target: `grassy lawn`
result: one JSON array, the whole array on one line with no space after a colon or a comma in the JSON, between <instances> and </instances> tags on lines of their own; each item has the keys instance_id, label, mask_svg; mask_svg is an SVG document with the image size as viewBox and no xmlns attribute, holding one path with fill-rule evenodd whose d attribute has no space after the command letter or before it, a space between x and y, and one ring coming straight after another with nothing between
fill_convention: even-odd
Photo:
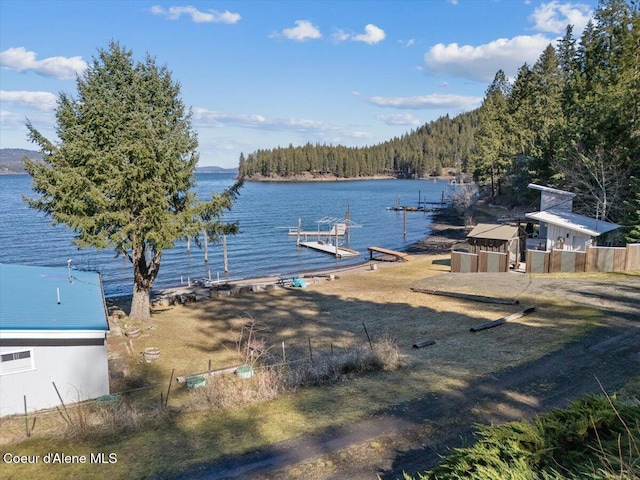
<instances>
[{"instance_id":1,"label":"grassy lawn","mask_svg":"<svg viewBox=\"0 0 640 480\"><path fill-rule=\"evenodd\" d=\"M41 455L51 452L89 456L90 452L116 453L116 464L71 464L1 465L0 478L148 478L179 473L187 467L252 450L329 426L347 424L391 406L427 395L461 390L474 379L543 356L605 320L598 308L576 304L570 299L553 295L553 282L562 282L562 277L550 276L551 288L526 275L502 274L504 285L485 281L481 274L470 280L447 273L446 257L422 257L404 264L379 264L377 271L363 267L340 273L333 282L324 277L310 278L308 288L298 290L278 288L267 292L250 293L178 306L154 313L152 323L142 326L142 335L131 340L120 333L128 324L125 319L113 325L109 340L111 354L128 366L128 378L113 381L112 391L124 392L123 399L133 408L132 425L142 416L146 419L140 428L116 429L90 433L91 416L80 407L69 408L72 420L85 428L69 428L56 410L31 415L33 437L25 440L24 418L1 419L0 450L17 455ZM239 406L221 410L210 404L201 390L191 391L176 383L175 378L207 371L210 362L213 369L240 364L235 345L243 325L252 320L262 327L258 334L268 343L275 358L281 358L283 342L288 360L309 361L310 354L317 358L356 345L369 346L365 328L374 343L385 335L394 338L407 365L396 371L380 371L361 376L354 375L330 386L303 388L268 401L251 404L239 398ZM484 295L518 298L520 306L484 304L412 292L410 286L435 286ZM492 330L471 334L469 327L536 305L537 312ZM141 352L151 346L161 349L160 359L154 363L144 363ZM261 371L247 381L228 375L219 377L221 382L260 382ZM436 344L422 349L411 348L416 341L434 339ZM164 401L173 376L167 409L160 408L161 394Z\"/></svg>"}]
</instances>

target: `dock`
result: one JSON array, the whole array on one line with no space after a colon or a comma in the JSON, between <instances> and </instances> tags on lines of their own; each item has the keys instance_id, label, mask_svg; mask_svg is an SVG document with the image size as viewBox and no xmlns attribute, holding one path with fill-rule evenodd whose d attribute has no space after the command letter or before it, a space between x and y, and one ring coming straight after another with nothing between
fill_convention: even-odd
<instances>
[{"instance_id":1,"label":"dock","mask_svg":"<svg viewBox=\"0 0 640 480\"><path fill-rule=\"evenodd\" d=\"M335 245L324 242L316 241L307 241L305 242L300 242L299 245L322 252L330 254L340 258L346 257L350 257L359 256L360 252L340 246L336 247Z\"/></svg>"},{"instance_id":2,"label":"dock","mask_svg":"<svg viewBox=\"0 0 640 480\"><path fill-rule=\"evenodd\" d=\"M337 223L332 226L330 230L326 231L304 231L299 228L290 228L288 235L293 236L300 238L304 237L304 240L307 241L309 237L324 238L345 237L347 230L347 223Z\"/></svg>"},{"instance_id":3,"label":"dock","mask_svg":"<svg viewBox=\"0 0 640 480\"><path fill-rule=\"evenodd\" d=\"M370 253L370 259L373 260L374 252L389 256L394 257L395 261L399 260L408 261L413 260L412 256L405 252L401 252L380 247L374 246L370 246L368 249Z\"/></svg>"}]
</instances>

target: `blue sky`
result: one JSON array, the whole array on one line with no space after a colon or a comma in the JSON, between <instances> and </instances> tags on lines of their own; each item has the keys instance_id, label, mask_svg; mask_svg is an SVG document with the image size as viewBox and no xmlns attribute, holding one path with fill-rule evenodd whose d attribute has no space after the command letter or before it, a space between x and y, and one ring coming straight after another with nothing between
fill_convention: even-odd
<instances>
[{"instance_id":1,"label":"blue sky","mask_svg":"<svg viewBox=\"0 0 640 480\"><path fill-rule=\"evenodd\" d=\"M167 66L181 86L182 99L193 112L192 125L199 138L200 165L237 166L239 154L280 146L322 143L352 146L373 145L403 134L445 114L452 116L478 107L496 71L501 68L511 77L524 62L534 63L544 48L562 35L569 22L578 38L597 5L597 0L555 1L517 0L344 0L146 1L121 1L0 0L0 148L35 148L26 138L26 118L48 137L55 141L54 109L59 92L76 93L75 79L102 47L114 40L132 51L137 61L148 53Z\"/></svg>"}]
</instances>

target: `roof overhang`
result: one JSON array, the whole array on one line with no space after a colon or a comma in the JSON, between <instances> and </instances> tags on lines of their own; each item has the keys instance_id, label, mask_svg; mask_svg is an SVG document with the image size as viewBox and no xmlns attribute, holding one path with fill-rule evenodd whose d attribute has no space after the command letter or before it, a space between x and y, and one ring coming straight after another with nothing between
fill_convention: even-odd
<instances>
[{"instance_id":1,"label":"roof overhang","mask_svg":"<svg viewBox=\"0 0 640 480\"><path fill-rule=\"evenodd\" d=\"M563 227L569 230L575 231L592 237L596 237L620 227L619 225L601 220L596 219L569 212L555 210L553 211L546 211L527 213L525 217L542 222L557 226Z\"/></svg>"},{"instance_id":2,"label":"roof overhang","mask_svg":"<svg viewBox=\"0 0 640 480\"><path fill-rule=\"evenodd\" d=\"M518 227L501 224L482 224L482 223L475 226L467 236L467 238L474 238L507 241L512 239L518 237Z\"/></svg>"},{"instance_id":3,"label":"roof overhang","mask_svg":"<svg viewBox=\"0 0 640 480\"><path fill-rule=\"evenodd\" d=\"M64 339L87 339L104 338L107 332L106 330L23 330L12 330L7 329L3 330L0 330L0 340L13 340L18 339L22 340L27 339L53 339L57 340Z\"/></svg>"},{"instance_id":4,"label":"roof overhang","mask_svg":"<svg viewBox=\"0 0 640 480\"><path fill-rule=\"evenodd\" d=\"M563 195L572 197L572 198L576 196L576 194L575 193L562 190L556 189L550 187L539 185L533 183L529 183L528 188L529 188L541 191L558 195Z\"/></svg>"}]
</instances>

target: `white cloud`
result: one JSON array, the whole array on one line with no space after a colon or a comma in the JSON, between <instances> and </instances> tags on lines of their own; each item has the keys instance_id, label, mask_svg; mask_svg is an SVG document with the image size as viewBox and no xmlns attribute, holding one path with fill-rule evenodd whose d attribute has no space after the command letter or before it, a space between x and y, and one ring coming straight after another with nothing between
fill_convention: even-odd
<instances>
[{"instance_id":1,"label":"white cloud","mask_svg":"<svg viewBox=\"0 0 640 480\"><path fill-rule=\"evenodd\" d=\"M511 39L498 39L489 43L477 46L466 45L460 46L456 43L446 45L441 43L434 46L424 55L425 63L431 73L458 76L481 82L488 82L492 81L497 71L502 69L508 77L515 76L519 67L526 62L533 65L543 51L553 41L541 34L531 36L517 36Z\"/></svg>"},{"instance_id":2,"label":"white cloud","mask_svg":"<svg viewBox=\"0 0 640 480\"><path fill-rule=\"evenodd\" d=\"M386 38L386 33L378 27L372 24L366 24L363 34L351 34L341 29L336 29L332 35L332 40L336 43L344 42L348 40L362 42L371 45L381 42ZM410 46L413 42L411 39L406 46Z\"/></svg>"},{"instance_id":3,"label":"white cloud","mask_svg":"<svg viewBox=\"0 0 640 480\"><path fill-rule=\"evenodd\" d=\"M150 10L152 14L165 17L170 20L178 20L182 15L189 16L194 23L216 23L235 24L241 19L241 15L237 13L233 13L228 11L221 12L211 9L203 12L192 6L173 6L166 9L161 6L153 6Z\"/></svg>"},{"instance_id":4,"label":"white cloud","mask_svg":"<svg viewBox=\"0 0 640 480\"><path fill-rule=\"evenodd\" d=\"M429 94L429 95L405 97L390 97L374 96L369 98L368 101L373 104L380 107L389 107L403 109L436 109L451 108L467 110L473 109L481 104L482 98L470 96L437 94Z\"/></svg>"},{"instance_id":5,"label":"white cloud","mask_svg":"<svg viewBox=\"0 0 640 480\"><path fill-rule=\"evenodd\" d=\"M3 128L16 127L24 127L25 123L25 116L17 114L16 113L4 110L0 110L0 124Z\"/></svg>"},{"instance_id":6,"label":"white cloud","mask_svg":"<svg viewBox=\"0 0 640 480\"><path fill-rule=\"evenodd\" d=\"M320 30L310 22L306 20L296 20L295 22L296 26L291 28L284 29L280 35L272 35L272 37L279 36L283 36L288 39L301 42L310 39L318 39L322 37Z\"/></svg>"},{"instance_id":7,"label":"white cloud","mask_svg":"<svg viewBox=\"0 0 640 480\"><path fill-rule=\"evenodd\" d=\"M328 140L329 136L334 139L339 137L344 139L363 138L371 138L370 132L356 131L344 126L330 125L320 121L295 118L269 118L256 114L242 114L214 111L197 107L192 109L194 124L197 128L218 128L229 126L257 129L262 131L303 133L307 136L314 136L318 139Z\"/></svg>"},{"instance_id":8,"label":"white cloud","mask_svg":"<svg viewBox=\"0 0 640 480\"><path fill-rule=\"evenodd\" d=\"M386 38L386 34L383 30L376 26L372 24L367 24L365 27L365 33L363 34L353 36L352 40L366 43L370 45L378 43L382 41Z\"/></svg>"},{"instance_id":9,"label":"white cloud","mask_svg":"<svg viewBox=\"0 0 640 480\"><path fill-rule=\"evenodd\" d=\"M395 126L415 126L421 124L420 120L411 113L397 113L399 114L381 115L375 116L378 120L382 121L388 125Z\"/></svg>"},{"instance_id":10,"label":"white cloud","mask_svg":"<svg viewBox=\"0 0 640 480\"><path fill-rule=\"evenodd\" d=\"M349 40L350 36L348 33L343 30L339 29L337 29L332 35L332 37L331 37L334 42L339 43Z\"/></svg>"},{"instance_id":11,"label":"white cloud","mask_svg":"<svg viewBox=\"0 0 640 480\"><path fill-rule=\"evenodd\" d=\"M23 47L11 48L4 51L0 52L0 66L3 68L13 70L20 72L27 71L33 71L38 74L64 80L69 79L73 79L87 68L87 64L80 56L72 57L51 57L40 60L36 59L36 53L32 51L28 51Z\"/></svg>"},{"instance_id":12,"label":"white cloud","mask_svg":"<svg viewBox=\"0 0 640 480\"><path fill-rule=\"evenodd\" d=\"M594 16L590 6L584 4L574 3L568 3L562 4L555 0L548 3L542 4L535 9L533 14L529 18L534 24L534 28L539 31L561 34L565 31L567 25L570 24L574 26L574 32L582 32L590 19Z\"/></svg>"},{"instance_id":13,"label":"white cloud","mask_svg":"<svg viewBox=\"0 0 640 480\"><path fill-rule=\"evenodd\" d=\"M25 106L31 108L35 108L39 110L46 111L54 110L57 104L57 97L53 94L49 92L37 91L10 91L0 90L0 102L5 103L10 103L19 106Z\"/></svg>"},{"instance_id":14,"label":"white cloud","mask_svg":"<svg viewBox=\"0 0 640 480\"><path fill-rule=\"evenodd\" d=\"M240 114L214 111L201 108L193 108L194 120L204 125L213 126L222 126L228 124L245 127L269 130L319 131L326 130L332 128L321 122L306 119L286 118L269 118L256 114Z\"/></svg>"}]
</instances>

